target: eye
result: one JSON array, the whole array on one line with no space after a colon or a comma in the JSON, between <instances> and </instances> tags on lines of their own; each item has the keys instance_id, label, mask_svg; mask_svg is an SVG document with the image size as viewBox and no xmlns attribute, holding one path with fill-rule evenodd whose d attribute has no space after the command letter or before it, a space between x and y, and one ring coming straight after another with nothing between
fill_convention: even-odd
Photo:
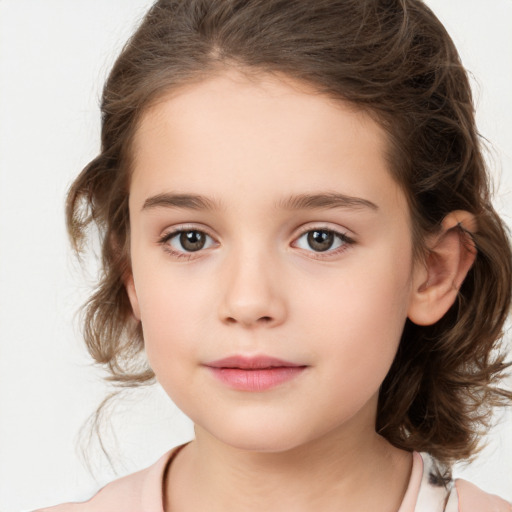
<instances>
[{"instance_id":1,"label":"eye","mask_svg":"<svg viewBox=\"0 0 512 512\"><path fill-rule=\"evenodd\" d=\"M163 244L173 253L191 253L212 247L215 243L213 239L203 231L192 229L188 230L179 230L166 234L159 242Z\"/></svg>"},{"instance_id":2,"label":"eye","mask_svg":"<svg viewBox=\"0 0 512 512\"><path fill-rule=\"evenodd\" d=\"M304 233L294 242L294 246L306 250L320 253L323 252L336 252L336 250L354 242L346 235L329 229L313 229Z\"/></svg>"}]
</instances>

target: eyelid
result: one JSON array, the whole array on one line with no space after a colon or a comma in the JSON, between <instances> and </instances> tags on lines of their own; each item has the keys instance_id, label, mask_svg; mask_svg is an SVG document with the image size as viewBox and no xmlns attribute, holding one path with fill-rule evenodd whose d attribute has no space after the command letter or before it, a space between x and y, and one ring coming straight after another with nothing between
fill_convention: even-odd
<instances>
[{"instance_id":1,"label":"eyelid","mask_svg":"<svg viewBox=\"0 0 512 512\"><path fill-rule=\"evenodd\" d=\"M168 237L174 234L179 233L185 231L195 231L202 232L206 234L215 239L215 236L211 233L211 229L206 226L202 224L192 223L185 223L166 227L159 236L159 240L163 239L164 237Z\"/></svg>"},{"instance_id":2,"label":"eyelid","mask_svg":"<svg viewBox=\"0 0 512 512\"><path fill-rule=\"evenodd\" d=\"M338 226L334 227L326 223L311 223L301 227L298 233L294 237L291 245L304 252L309 254L307 255L316 259L327 259L327 258L339 255L349 249L357 242L350 231L344 228ZM314 251L313 249L309 250L294 246L298 240L308 233L315 231L327 231L332 233L344 242L342 245L336 248L323 251Z\"/></svg>"},{"instance_id":3,"label":"eyelid","mask_svg":"<svg viewBox=\"0 0 512 512\"><path fill-rule=\"evenodd\" d=\"M220 244L216 237L207 226L189 223L174 226L167 228L163 232L158 238L157 243L165 248L163 249L173 257L190 259L199 257L206 251ZM311 223L300 227L298 232L294 236L291 244L292 248L300 238L311 231L329 231L343 241L342 245L334 249L329 249L325 251L317 251L304 249L297 247L296 248L307 253L311 257L318 259L324 259L338 255L347 250L357 242L350 231L339 226L334 227L328 223L322 222L317 223ZM195 231L203 233L213 240L212 246L194 251L181 251L171 248L168 241L180 234L188 231Z\"/></svg>"},{"instance_id":4,"label":"eyelid","mask_svg":"<svg viewBox=\"0 0 512 512\"><path fill-rule=\"evenodd\" d=\"M174 257L189 259L198 257L205 251L211 248L211 247L202 248L196 251L182 251L172 248L168 242L183 232L194 231L202 233L208 237L214 242L212 246L220 245L216 238L216 237L212 235L210 231L206 226L194 224L183 224L166 228L158 238L157 243L162 246L167 253Z\"/></svg>"},{"instance_id":5,"label":"eyelid","mask_svg":"<svg viewBox=\"0 0 512 512\"><path fill-rule=\"evenodd\" d=\"M294 239L296 239L308 232L316 230L323 231L329 231L342 236L355 243L356 239L355 238L356 235L349 229L338 225L334 225L328 222L309 222L308 224L302 225L294 236Z\"/></svg>"}]
</instances>

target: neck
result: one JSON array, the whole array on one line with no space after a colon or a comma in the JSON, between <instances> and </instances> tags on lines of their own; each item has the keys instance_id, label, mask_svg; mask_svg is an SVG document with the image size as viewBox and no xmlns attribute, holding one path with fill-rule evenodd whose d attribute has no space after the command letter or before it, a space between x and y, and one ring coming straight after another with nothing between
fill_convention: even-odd
<instances>
[{"instance_id":1,"label":"neck","mask_svg":"<svg viewBox=\"0 0 512 512\"><path fill-rule=\"evenodd\" d=\"M255 511L338 511L342 510L396 512L405 493L411 469L411 455L393 447L371 429L358 431L356 436L343 431L334 431L318 439L284 451L274 452L248 451L231 446L215 438L200 428L196 426L196 440L182 450L172 465L167 484L168 488L166 510Z\"/></svg>"}]
</instances>

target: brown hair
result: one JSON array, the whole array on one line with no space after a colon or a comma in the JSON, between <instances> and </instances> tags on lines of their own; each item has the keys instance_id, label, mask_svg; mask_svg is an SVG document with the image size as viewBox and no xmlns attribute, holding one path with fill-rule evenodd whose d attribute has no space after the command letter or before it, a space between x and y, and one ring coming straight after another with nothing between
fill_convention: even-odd
<instances>
[{"instance_id":1,"label":"brown hair","mask_svg":"<svg viewBox=\"0 0 512 512\"><path fill-rule=\"evenodd\" d=\"M476 215L478 227L470 236L479 253L451 310L435 325L425 327L406 322L397 356L381 388L376 430L399 448L429 452L447 464L474 454L482 428L487 425L491 408L508 402L512 394L497 386L507 365L499 351L502 327L509 311L511 296L511 251L505 227L491 205L487 175L476 128L469 82L452 40L434 14L419 0L160 0L155 3L116 61L102 94L102 152L83 170L70 189L67 206L68 229L76 249L80 250L89 225L98 226L102 242L102 278L85 308L85 339L93 360L109 368L112 380L127 386L152 382L155 377L142 356L144 346L140 326L134 319L122 279L130 269L128 198L131 142L141 117L149 105L171 89L202 79L230 65L248 71L284 74L314 86L319 92L347 101L371 114L388 131L390 168L407 195L411 211L417 256L425 257L424 235L437 231L443 218L452 210L466 210Z\"/></svg>"}]
</instances>

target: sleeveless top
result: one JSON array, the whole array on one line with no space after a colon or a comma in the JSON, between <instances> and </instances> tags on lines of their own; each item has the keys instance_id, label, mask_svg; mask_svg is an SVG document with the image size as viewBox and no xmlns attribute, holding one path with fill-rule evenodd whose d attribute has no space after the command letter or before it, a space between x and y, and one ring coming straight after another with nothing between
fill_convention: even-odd
<instances>
[{"instance_id":1,"label":"sleeveless top","mask_svg":"<svg viewBox=\"0 0 512 512\"><path fill-rule=\"evenodd\" d=\"M427 454L414 452L412 470L409 484L398 512L512 512L512 505L499 497L484 492L469 482L460 479L447 483L440 483L440 479L436 477L435 461ZM104 487L89 501L81 503L70 503L42 509L34 512L164 512L163 503L163 488L166 470L176 455L185 444L168 452L150 467L114 481Z\"/></svg>"}]
</instances>

